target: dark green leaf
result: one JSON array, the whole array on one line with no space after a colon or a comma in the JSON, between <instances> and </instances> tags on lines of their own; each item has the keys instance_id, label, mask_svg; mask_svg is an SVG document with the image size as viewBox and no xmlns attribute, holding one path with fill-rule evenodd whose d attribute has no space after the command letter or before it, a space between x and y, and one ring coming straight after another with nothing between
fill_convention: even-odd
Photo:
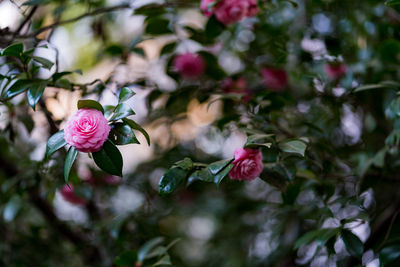
<instances>
[{"instance_id":1,"label":"dark green leaf","mask_svg":"<svg viewBox=\"0 0 400 267\"><path fill-rule=\"evenodd\" d=\"M140 144L131 128L127 125L123 123L115 123L111 125L111 130L109 136L110 140L115 144L117 145L136 144Z\"/></svg>"},{"instance_id":2,"label":"dark green leaf","mask_svg":"<svg viewBox=\"0 0 400 267\"><path fill-rule=\"evenodd\" d=\"M144 15L150 17L152 17L164 14L166 12L165 8L161 5L160 4L152 3L153 4L149 4L136 9L135 9L134 13L137 15Z\"/></svg>"},{"instance_id":3,"label":"dark green leaf","mask_svg":"<svg viewBox=\"0 0 400 267\"><path fill-rule=\"evenodd\" d=\"M136 94L133 90L127 87L123 87L120 92L119 97L119 103L123 102L129 99Z\"/></svg>"},{"instance_id":4,"label":"dark green leaf","mask_svg":"<svg viewBox=\"0 0 400 267\"><path fill-rule=\"evenodd\" d=\"M74 72L67 71L65 72L58 72L53 74L52 77L53 82L57 81L57 80L66 75L72 74Z\"/></svg>"},{"instance_id":5,"label":"dark green leaf","mask_svg":"<svg viewBox=\"0 0 400 267\"><path fill-rule=\"evenodd\" d=\"M113 115L110 120L114 121L125 118L131 115L134 115L135 113L130 106L124 103L121 103L116 106L116 107ZM128 124L130 125L129 122Z\"/></svg>"},{"instance_id":6,"label":"dark green leaf","mask_svg":"<svg viewBox=\"0 0 400 267\"><path fill-rule=\"evenodd\" d=\"M133 49L132 47L130 51L143 57L145 57L145 52L143 48L138 47L134 47Z\"/></svg>"},{"instance_id":7,"label":"dark green leaf","mask_svg":"<svg viewBox=\"0 0 400 267\"><path fill-rule=\"evenodd\" d=\"M188 171L192 170L194 166L192 161L191 159L186 157L182 160L175 163L174 162L174 166L178 167L184 170Z\"/></svg>"},{"instance_id":8,"label":"dark green leaf","mask_svg":"<svg viewBox=\"0 0 400 267\"><path fill-rule=\"evenodd\" d=\"M166 45L162 48L160 53L161 55L168 54L172 53L175 49L177 45L177 43L175 42L171 43L170 43Z\"/></svg>"},{"instance_id":9,"label":"dark green leaf","mask_svg":"<svg viewBox=\"0 0 400 267\"><path fill-rule=\"evenodd\" d=\"M77 156L78 152L78 151L75 147L71 146L68 151L65 161L64 168L64 174L65 182L68 183L69 175L70 171L75 160Z\"/></svg>"},{"instance_id":10,"label":"dark green leaf","mask_svg":"<svg viewBox=\"0 0 400 267\"><path fill-rule=\"evenodd\" d=\"M188 184L190 184L194 182L195 181L201 181L210 182L214 182L214 176L213 176L208 168L203 168L205 169L198 170L192 173L188 178Z\"/></svg>"},{"instance_id":11,"label":"dark green leaf","mask_svg":"<svg viewBox=\"0 0 400 267\"><path fill-rule=\"evenodd\" d=\"M229 172L234 166L233 164L229 164L229 165L225 167L222 171L218 172L214 177L214 183L218 186L221 182L226 176Z\"/></svg>"},{"instance_id":12,"label":"dark green leaf","mask_svg":"<svg viewBox=\"0 0 400 267\"><path fill-rule=\"evenodd\" d=\"M42 66L43 67L50 70L54 64L54 63L49 60L45 58L36 56L32 56L33 60L41 64Z\"/></svg>"},{"instance_id":13,"label":"dark green leaf","mask_svg":"<svg viewBox=\"0 0 400 267\"><path fill-rule=\"evenodd\" d=\"M140 131L144 136L145 137L148 144L149 146L150 144L150 137L148 133L138 124L134 121L130 119L124 118L123 121L127 123L132 129Z\"/></svg>"},{"instance_id":14,"label":"dark green leaf","mask_svg":"<svg viewBox=\"0 0 400 267\"><path fill-rule=\"evenodd\" d=\"M97 166L104 171L110 174L120 176L122 177L122 173L123 161L122 156L120 152L116 146L109 140L107 140L100 151L92 153L93 158Z\"/></svg>"},{"instance_id":15,"label":"dark green leaf","mask_svg":"<svg viewBox=\"0 0 400 267\"><path fill-rule=\"evenodd\" d=\"M176 190L179 185L183 182L186 177L188 172L178 167L174 167L170 169L161 177L161 178L159 182L159 191L160 195L166 195L171 193L175 190Z\"/></svg>"},{"instance_id":16,"label":"dark green leaf","mask_svg":"<svg viewBox=\"0 0 400 267\"><path fill-rule=\"evenodd\" d=\"M137 260L137 252L133 250L128 250L130 251L125 251L120 254L114 261L114 264L117 266L134 266Z\"/></svg>"},{"instance_id":17,"label":"dark green leaf","mask_svg":"<svg viewBox=\"0 0 400 267\"><path fill-rule=\"evenodd\" d=\"M400 258L400 244L393 244L385 247L379 252L379 259L381 264L388 264Z\"/></svg>"},{"instance_id":18,"label":"dark green leaf","mask_svg":"<svg viewBox=\"0 0 400 267\"><path fill-rule=\"evenodd\" d=\"M51 156L54 152L63 147L66 145L66 142L64 138L64 130L61 130L50 137L47 142L46 151L46 157L47 157Z\"/></svg>"},{"instance_id":19,"label":"dark green leaf","mask_svg":"<svg viewBox=\"0 0 400 267\"><path fill-rule=\"evenodd\" d=\"M363 244L361 240L349 230L345 229L343 229L341 233L341 236L346 247L346 249L349 253L351 255L357 257L361 257L363 253Z\"/></svg>"},{"instance_id":20,"label":"dark green leaf","mask_svg":"<svg viewBox=\"0 0 400 267\"><path fill-rule=\"evenodd\" d=\"M29 104L33 109L34 111L36 105L43 93L46 87L46 83L34 83L36 84L32 84L32 86L28 89L27 94L27 99Z\"/></svg>"},{"instance_id":21,"label":"dark green leaf","mask_svg":"<svg viewBox=\"0 0 400 267\"><path fill-rule=\"evenodd\" d=\"M210 77L217 80L224 79L222 78L226 77L226 73L222 70L218 62L218 60L213 54L203 51L197 52L202 56L206 63L206 74Z\"/></svg>"},{"instance_id":22,"label":"dark green leaf","mask_svg":"<svg viewBox=\"0 0 400 267\"><path fill-rule=\"evenodd\" d=\"M208 38L214 38L220 35L224 30L226 28L224 24L217 20L217 18L213 15L208 21L205 27L205 33Z\"/></svg>"},{"instance_id":23,"label":"dark green leaf","mask_svg":"<svg viewBox=\"0 0 400 267\"><path fill-rule=\"evenodd\" d=\"M170 258L170 256L168 255L164 255L164 256L160 258L157 262L152 265L153 266L161 266L172 265Z\"/></svg>"},{"instance_id":24,"label":"dark green leaf","mask_svg":"<svg viewBox=\"0 0 400 267\"><path fill-rule=\"evenodd\" d=\"M173 33L173 32L170 27L170 21L166 19L159 17L153 17L147 21L147 25L146 26L145 31L147 34L156 35L169 34Z\"/></svg>"},{"instance_id":25,"label":"dark green leaf","mask_svg":"<svg viewBox=\"0 0 400 267\"><path fill-rule=\"evenodd\" d=\"M143 263L150 251L156 247L158 245L163 242L164 239L161 237L157 237L147 242L139 249L138 254L138 262Z\"/></svg>"},{"instance_id":26,"label":"dark green leaf","mask_svg":"<svg viewBox=\"0 0 400 267\"><path fill-rule=\"evenodd\" d=\"M210 170L211 174L215 175L219 173L221 171L233 161L233 159L229 159L227 160L223 160L212 163L208 166L209 170Z\"/></svg>"},{"instance_id":27,"label":"dark green leaf","mask_svg":"<svg viewBox=\"0 0 400 267\"><path fill-rule=\"evenodd\" d=\"M248 136L245 144L244 147L255 147L264 146L268 148L269 148L272 146L274 134L255 134Z\"/></svg>"},{"instance_id":28,"label":"dark green leaf","mask_svg":"<svg viewBox=\"0 0 400 267\"><path fill-rule=\"evenodd\" d=\"M2 56L13 56L18 58L22 57L21 56L24 48L22 43L16 43L18 44L13 44L9 46L2 51Z\"/></svg>"},{"instance_id":29,"label":"dark green leaf","mask_svg":"<svg viewBox=\"0 0 400 267\"><path fill-rule=\"evenodd\" d=\"M321 228L323 229L319 229L308 232L302 236L298 239L297 240L294 245L294 248L297 249L314 241L318 241L321 245L323 245L331 238L339 232L339 228Z\"/></svg>"},{"instance_id":30,"label":"dark green leaf","mask_svg":"<svg viewBox=\"0 0 400 267\"><path fill-rule=\"evenodd\" d=\"M398 5L400 4L400 0L387 0L386 2L385 0L385 5L390 6Z\"/></svg>"},{"instance_id":31,"label":"dark green leaf","mask_svg":"<svg viewBox=\"0 0 400 267\"><path fill-rule=\"evenodd\" d=\"M291 140L289 141L285 141L280 143L279 146L281 150L285 152L290 153L298 154L304 157L306 148L308 146L303 141L297 140Z\"/></svg>"},{"instance_id":32,"label":"dark green leaf","mask_svg":"<svg viewBox=\"0 0 400 267\"><path fill-rule=\"evenodd\" d=\"M282 195L283 202L288 205L293 205L295 202L300 192L301 186L300 184L296 183L295 184L291 184L286 187L286 190Z\"/></svg>"},{"instance_id":33,"label":"dark green leaf","mask_svg":"<svg viewBox=\"0 0 400 267\"><path fill-rule=\"evenodd\" d=\"M7 98L11 98L29 89L30 86L36 82L32 80L21 79L19 80L18 80L8 88L8 90L4 93L4 97Z\"/></svg>"},{"instance_id":34,"label":"dark green leaf","mask_svg":"<svg viewBox=\"0 0 400 267\"><path fill-rule=\"evenodd\" d=\"M77 104L78 109L86 108L95 109L101 111L104 115L104 109L100 103L96 101L92 100L79 100Z\"/></svg>"}]
</instances>

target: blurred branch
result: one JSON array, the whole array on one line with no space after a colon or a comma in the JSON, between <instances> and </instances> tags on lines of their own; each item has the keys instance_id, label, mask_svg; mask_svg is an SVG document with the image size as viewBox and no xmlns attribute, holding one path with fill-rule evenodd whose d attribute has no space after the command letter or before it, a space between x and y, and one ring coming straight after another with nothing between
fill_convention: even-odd
<instances>
[{"instance_id":1,"label":"blurred branch","mask_svg":"<svg viewBox=\"0 0 400 267\"><path fill-rule=\"evenodd\" d=\"M20 34L20 33L24 27L31 19L36 11L37 11L38 7L39 6L33 6L33 7L29 13L22 22L14 33L12 39L13 40L16 36Z\"/></svg>"}]
</instances>

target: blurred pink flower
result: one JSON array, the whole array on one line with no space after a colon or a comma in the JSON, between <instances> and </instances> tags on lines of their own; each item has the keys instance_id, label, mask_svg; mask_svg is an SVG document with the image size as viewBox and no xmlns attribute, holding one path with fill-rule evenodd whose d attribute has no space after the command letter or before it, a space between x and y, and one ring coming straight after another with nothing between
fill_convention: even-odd
<instances>
[{"instance_id":1,"label":"blurred pink flower","mask_svg":"<svg viewBox=\"0 0 400 267\"><path fill-rule=\"evenodd\" d=\"M65 141L70 145L74 147L79 151L84 152L94 152L99 151L108 137L110 131L110 127L107 121L103 115L101 111L94 109L84 108L79 110L70 117L64 129Z\"/></svg>"},{"instance_id":2,"label":"blurred pink flower","mask_svg":"<svg viewBox=\"0 0 400 267\"><path fill-rule=\"evenodd\" d=\"M206 16L209 17L214 13L217 19L222 23L226 25L241 21L245 17L252 17L258 13L257 0L222 0L218 2L215 0L202 0L201 5L201 9Z\"/></svg>"},{"instance_id":3,"label":"blurred pink flower","mask_svg":"<svg viewBox=\"0 0 400 267\"><path fill-rule=\"evenodd\" d=\"M244 95L243 100L244 103L247 103L250 99L252 95L252 92L248 89L247 85L247 81L245 77L241 77L236 80L234 80L231 78L227 78L223 80L222 85L222 90L226 93L231 93L236 94L234 93L242 94Z\"/></svg>"},{"instance_id":4,"label":"blurred pink flower","mask_svg":"<svg viewBox=\"0 0 400 267\"><path fill-rule=\"evenodd\" d=\"M324 66L324 70L328 77L333 80L338 79L342 77L346 74L347 70L347 66L343 63L338 63L334 64L330 63L332 64L325 64Z\"/></svg>"},{"instance_id":5,"label":"blurred pink flower","mask_svg":"<svg viewBox=\"0 0 400 267\"><path fill-rule=\"evenodd\" d=\"M284 90L288 83L288 76L285 70L277 68L266 67L261 69L261 76L262 74L264 84L269 90L279 92Z\"/></svg>"},{"instance_id":6,"label":"blurred pink flower","mask_svg":"<svg viewBox=\"0 0 400 267\"><path fill-rule=\"evenodd\" d=\"M87 204L87 200L78 196L75 194L73 185L69 183L69 187L67 184L64 185L60 191L61 194L65 201L66 201L72 204L81 205L85 205Z\"/></svg>"},{"instance_id":7,"label":"blurred pink flower","mask_svg":"<svg viewBox=\"0 0 400 267\"><path fill-rule=\"evenodd\" d=\"M176 70L185 78L193 79L198 77L202 75L204 73L205 69L205 63L203 59L200 55L193 53L184 53L186 54L182 54L178 55L174 58L173 65Z\"/></svg>"},{"instance_id":8,"label":"blurred pink flower","mask_svg":"<svg viewBox=\"0 0 400 267\"><path fill-rule=\"evenodd\" d=\"M232 162L234 166L229 173L230 178L234 180L245 180L249 181L253 180L259 176L263 170L262 155L261 151L257 149L243 148L235 150L234 157L234 161Z\"/></svg>"}]
</instances>

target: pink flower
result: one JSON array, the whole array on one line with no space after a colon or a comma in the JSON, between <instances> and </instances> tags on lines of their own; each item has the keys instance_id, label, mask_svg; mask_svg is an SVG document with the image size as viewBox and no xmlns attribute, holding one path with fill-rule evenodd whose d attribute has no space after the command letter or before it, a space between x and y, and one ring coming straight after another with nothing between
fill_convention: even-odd
<instances>
[{"instance_id":1,"label":"pink flower","mask_svg":"<svg viewBox=\"0 0 400 267\"><path fill-rule=\"evenodd\" d=\"M198 77L202 75L204 73L205 69L205 63L203 59L200 55L193 53L184 53L186 54L182 54L178 55L174 58L173 65L176 70L185 78L193 79Z\"/></svg>"},{"instance_id":2,"label":"pink flower","mask_svg":"<svg viewBox=\"0 0 400 267\"><path fill-rule=\"evenodd\" d=\"M229 175L231 179L236 180L245 180L249 181L253 180L258 177L261 173L263 169L262 156L261 151L257 149L243 148L235 150L233 163L234 167L230 170Z\"/></svg>"},{"instance_id":3,"label":"pink flower","mask_svg":"<svg viewBox=\"0 0 400 267\"><path fill-rule=\"evenodd\" d=\"M100 150L107 138L110 131L110 127L107 121L103 115L101 111L94 109L82 108L70 117L65 127L64 132L65 141L70 145L74 147L79 151L84 152L96 152Z\"/></svg>"},{"instance_id":4,"label":"pink flower","mask_svg":"<svg viewBox=\"0 0 400 267\"><path fill-rule=\"evenodd\" d=\"M262 68L261 70L261 74L263 77L263 81L265 86L272 91L274 91L279 92L284 90L288 83L288 76L285 70L276 68Z\"/></svg>"},{"instance_id":5,"label":"pink flower","mask_svg":"<svg viewBox=\"0 0 400 267\"><path fill-rule=\"evenodd\" d=\"M342 77L346 74L347 70L347 66L346 65L342 63L337 63L339 64L325 64L324 66L324 70L327 75L330 79L338 79Z\"/></svg>"},{"instance_id":6,"label":"pink flower","mask_svg":"<svg viewBox=\"0 0 400 267\"><path fill-rule=\"evenodd\" d=\"M223 80L222 85L222 90L227 93L233 93L233 94L237 93L242 94L244 95L243 100L244 103L247 103L250 99L252 94L250 90L248 89L247 84L247 80L243 77L241 77L236 80L234 80L231 78L227 78Z\"/></svg>"},{"instance_id":7,"label":"pink flower","mask_svg":"<svg viewBox=\"0 0 400 267\"><path fill-rule=\"evenodd\" d=\"M66 201L72 204L81 205L85 205L87 204L87 200L78 196L74 193L74 189L73 185L69 183L69 186L65 184L60 191L61 194L65 201Z\"/></svg>"},{"instance_id":8,"label":"pink flower","mask_svg":"<svg viewBox=\"0 0 400 267\"><path fill-rule=\"evenodd\" d=\"M252 17L258 13L257 0L222 0L217 3L216 4L216 0L202 0L201 4L201 8L204 14L209 17L214 13L217 19L222 23L226 25L241 21L244 17Z\"/></svg>"}]
</instances>

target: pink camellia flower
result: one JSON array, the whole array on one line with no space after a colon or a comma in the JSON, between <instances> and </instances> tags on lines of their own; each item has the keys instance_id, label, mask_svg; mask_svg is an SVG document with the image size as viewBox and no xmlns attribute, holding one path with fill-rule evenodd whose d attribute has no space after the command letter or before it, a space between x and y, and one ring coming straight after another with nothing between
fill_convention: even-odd
<instances>
[{"instance_id":1,"label":"pink camellia flower","mask_svg":"<svg viewBox=\"0 0 400 267\"><path fill-rule=\"evenodd\" d=\"M346 74L347 70L347 66L343 63L338 63L334 64L330 63L332 64L325 64L324 66L324 70L327 75L329 78L334 80L338 79L342 77Z\"/></svg>"},{"instance_id":2,"label":"pink camellia flower","mask_svg":"<svg viewBox=\"0 0 400 267\"><path fill-rule=\"evenodd\" d=\"M205 69L205 63L203 59L200 55L193 53L184 53L186 54L182 54L178 55L174 58L173 65L176 70L185 78L193 79L198 77L202 75L204 73Z\"/></svg>"},{"instance_id":3,"label":"pink camellia flower","mask_svg":"<svg viewBox=\"0 0 400 267\"><path fill-rule=\"evenodd\" d=\"M252 95L252 92L248 89L247 84L247 80L243 77L241 77L236 80L234 80L231 78L227 78L223 80L222 85L222 90L227 93L231 93L235 94L239 93L244 95L243 100L244 103L247 103L250 99Z\"/></svg>"},{"instance_id":4,"label":"pink camellia flower","mask_svg":"<svg viewBox=\"0 0 400 267\"><path fill-rule=\"evenodd\" d=\"M263 78L264 85L269 89L273 91L279 92L284 90L288 83L288 76L285 70L276 68L262 68L261 70L261 74Z\"/></svg>"},{"instance_id":5,"label":"pink camellia flower","mask_svg":"<svg viewBox=\"0 0 400 267\"><path fill-rule=\"evenodd\" d=\"M87 204L87 200L78 196L75 194L73 185L69 183L69 186L65 184L60 191L61 194L65 201L66 201L72 204L81 205L85 205Z\"/></svg>"},{"instance_id":6,"label":"pink camellia flower","mask_svg":"<svg viewBox=\"0 0 400 267\"><path fill-rule=\"evenodd\" d=\"M262 156L261 151L257 149L243 148L235 150L234 156L234 160L232 163L234 166L229 173L230 178L234 180L245 180L249 181L253 180L258 177L261 173L263 169Z\"/></svg>"},{"instance_id":7,"label":"pink camellia flower","mask_svg":"<svg viewBox=\"0 0 400 267\"><path fill-rule=\"evenodd\" d=\"M254 16L258 13L257 0L222 0L215 4L216 0L202 0L201 4L201 8L204 14L209 17L214 13L217 19L222 23L226 25L241 21L243 18L248 17Z\"/></svg>"},{"instance_id":8,"label":"pink camellia flower","mask_svg":"<svg viewBox=\"0 0 400 267\"><path fill-rule=\"evenodd\" d=\"M103 115L101 111L95 109L84 108L80 109L74 114L68 120L64 129L64 137L66 142L70 145L74 147L79 151L84 152L96 152L100 150L106 140L108 136L110 131L110 127L107 121Z\"/></svg>"}]
</instances>

